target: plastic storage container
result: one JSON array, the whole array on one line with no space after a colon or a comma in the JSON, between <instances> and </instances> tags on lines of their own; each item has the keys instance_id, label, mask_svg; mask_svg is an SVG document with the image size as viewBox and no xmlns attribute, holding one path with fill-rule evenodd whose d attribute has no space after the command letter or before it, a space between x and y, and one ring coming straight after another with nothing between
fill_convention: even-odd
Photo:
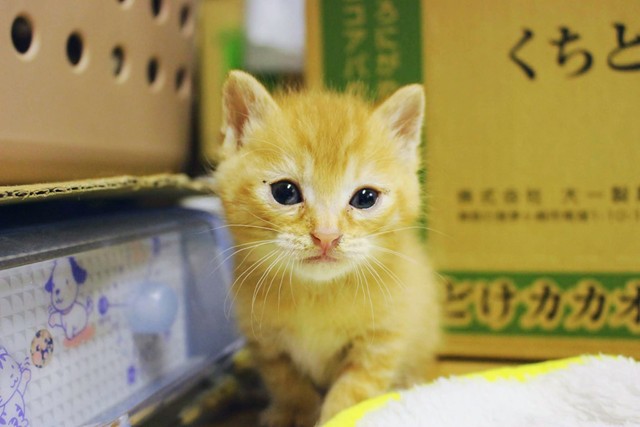
<instances>
[{"instance_id":1,"label":"plastic storage container","mask_svg":"<svg viewBox=\"0 0 640 427\"><path fill-rule=\"evenodd\" d=\"M231 320L224 313L230 274L228 265L220 264L227 236L219 231L217 217L200 211L176 208L104 215L44 225L0 231L0 424L35 427L101 425L120 419L126 425L127 417L197 377L237 338Z\"/></svg>"},{"instance_id":2,"label":"plastic storage container","mask_svg":"<svg viewBox=\"0 0 640 427\"><path fill-rule=\"evenodd\" d=\"M191 120L193 60L193 40L196 10L196 0L130 0L82 1L66 0L44 1L3 0L0 4L0 65L0 155L2 162L0 185L101 177L123 174L138 175L182 170L187 155Z\"/></svg>"}]
</instances>

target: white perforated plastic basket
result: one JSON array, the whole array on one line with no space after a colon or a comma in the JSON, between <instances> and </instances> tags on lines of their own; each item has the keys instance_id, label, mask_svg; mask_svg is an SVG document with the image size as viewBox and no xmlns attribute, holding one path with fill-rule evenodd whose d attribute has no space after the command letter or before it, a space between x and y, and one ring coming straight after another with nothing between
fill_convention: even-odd
<instances>
[{"instance_id":1,"label":"white perforated plastic basket","mask_svg":"<svg viewBox=\"0 0 640 427\"><path fill-rule=\"evenodd\" d=\"M182 166L188 150L192 88L194 19L196 0L1 0L0 9L0 184L106 176L117 174L140 174L178 170Z\"/></svg>"}]
</instances>

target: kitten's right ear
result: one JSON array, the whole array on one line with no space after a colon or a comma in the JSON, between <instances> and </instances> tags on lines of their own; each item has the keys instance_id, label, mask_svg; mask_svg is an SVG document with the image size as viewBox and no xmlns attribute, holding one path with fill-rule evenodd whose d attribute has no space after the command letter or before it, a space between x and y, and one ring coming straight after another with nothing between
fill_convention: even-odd
<instances>
[{"instance_id":1,"label":"kitten's right ear","mask_svg":"<svg viewBox=\"0 0 640 427\"><path fill-rule=\"evenodd\" d=\"M223 124L222 131L224 135L223 150L227 152L234 152L244 145L246 133L249 127L258 123L268 114L278 109L277 105L266 89L253 77L247 73L237 70L231 71L223 87Z\"/></svg>"},{"instance_id":2,"label":"kitten's right ear","mask_svg":"<svg viewBox=\"0 0 640 427\"><path fill-rule=\"evenodd\" d=\"M421 140L421 134L425 105L425 100L423 87L418 84L410 84L399 89L387 99L376 109L374 113L376 120L386 124L394 137L397 141L401 153L406 159L416 160L418 157L418 150Z\"/></svg>"}]
</instances>

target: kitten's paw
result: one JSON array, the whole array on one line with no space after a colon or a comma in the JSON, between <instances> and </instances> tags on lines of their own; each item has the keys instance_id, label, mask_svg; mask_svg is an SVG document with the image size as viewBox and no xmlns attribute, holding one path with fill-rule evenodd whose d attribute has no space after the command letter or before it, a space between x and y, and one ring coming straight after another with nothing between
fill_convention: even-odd
<instances>
[{"instance_id":1,"label":"kitten's paw","mask_svg":"<svg viewBox=\"0 0 640 427\"><path fill-rule=\"evenodd\" d=\"M318 418L318 413L314 410L305 410L301 408L286 408L279 406L271 405L261 413L260 420L260 425L263 427L312 427L315 425Z\"/></svg>"},{"instance_id":2,"label":"kitten's paw","mask_svg":"<svg viewBox=\"0 0 640 427\"><path fill-rule=\"evenodd\" d=\"M370 396L362 396L354 397L352 393L336 393L335 390L326 397L321 409L319 420L320 420L319 425L321 426L326 423L343 410L350 407L363 400L364 400Z\"/></svg>"}]
</instances>

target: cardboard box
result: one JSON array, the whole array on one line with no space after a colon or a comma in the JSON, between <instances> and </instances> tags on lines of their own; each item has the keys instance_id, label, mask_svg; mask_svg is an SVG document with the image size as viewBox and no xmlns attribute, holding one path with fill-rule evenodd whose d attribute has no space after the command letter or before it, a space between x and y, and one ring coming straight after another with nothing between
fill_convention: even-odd
<instances>
[{"instance_id":1,"label":"cardboard box","mask_svg":"<svg viewBox=\"0 0 640 427\"><path fill-rule=\"evenodd\" d=\"M189 196L195 196L212 195L212 190L211 186L206 179L196 180L182 174L159 174L146 176L121 176L74 181L53 182L49 183L8 186L0 186L0 206L56 200L103 200L111 198L121 198L161 200L165 206L170 202Z\"/></svg>"},{"instance_id":2,"label":"cardboard box","mask_svg":"<svg viewBox=\"0 0 640 427\"><path fill-rule=\"evenodd\" d=\"M308 77L312 84L343 88L353 85L370 85L378 97L403 84L423 80L427 97L426 152L429 241L433 260L444 279L446 340L444 354L468 356L526 358L560 357L585 352L609 352L640 356L640 182L636 168L640 157L640 123L635 112L640 93L640 4L630 0L563 2L548 0L517 2L505 0L449 2L444 0L402 1L311 1L308 7L309 48Z\"/></svg>"}]
</instances>

